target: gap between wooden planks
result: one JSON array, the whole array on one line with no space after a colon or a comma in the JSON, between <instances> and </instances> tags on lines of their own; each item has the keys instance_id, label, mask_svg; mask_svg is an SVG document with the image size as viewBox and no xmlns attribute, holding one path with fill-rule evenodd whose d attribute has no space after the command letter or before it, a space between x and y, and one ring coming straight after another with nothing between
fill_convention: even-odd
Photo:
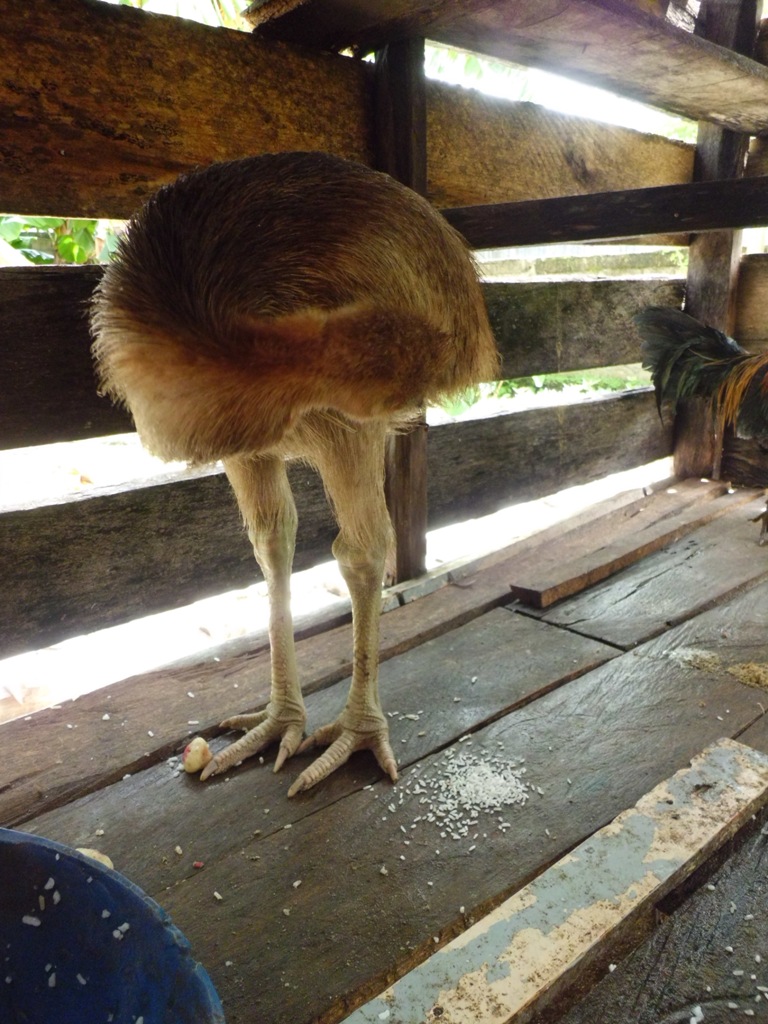
<instances>
[{"instance_id":1,"label":"gap between wooden planks","mask_svg":"<svg viewBox=\"0 0 768 1024\"><path fill-rule=\"evenodd\" d=\"M602 948L623 920L645 904L659 901L686 878L768 802L768 756L730 740L722 740L692 760L691 765L659 785L499 907L368 1004L346 1018L346 1024L408 1024L438 1020L443 1024L507 1024L524 1019L573 982L573 976L606 951Z\"/></svg>"}]
</instances>

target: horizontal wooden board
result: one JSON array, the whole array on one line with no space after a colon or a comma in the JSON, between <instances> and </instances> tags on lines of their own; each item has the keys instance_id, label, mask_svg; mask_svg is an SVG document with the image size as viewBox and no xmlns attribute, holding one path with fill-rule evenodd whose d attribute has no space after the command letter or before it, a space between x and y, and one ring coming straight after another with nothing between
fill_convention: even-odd
<instances>
[{"instance_id":1,"label":"horizontal wooden board","mask_svg":"<svg viewBox=\"0 0 768 1024\"><path fill-rule=\"evenodd\" d=\"M671 24L662 16L666 6L624 2L601 3L597 0L576 0L564 5L553 0L499 0L490 6L485 0L446 0L437 4L423 0L316 0L311 4L287 4L282 0L253 4L251 18L269 36L324 49L357 47L363 51L403 36L417 35L526 66L536 66L608 89L696 120L709 120L732 129L758 134L768 128L765 111L768 100L768 74L763 66L712 44Z\"/></svg>"},{"instance_id":2,"label":"horizontal wooden board","mask_svg":"<svg viewBox=\"0 0 768 1024\"><path fill-rule=\"evenodd\" d=\"M260 577L225 478L218 473L124 491L111 487L49 505L0 512L0 649L5 656L204 597L256 581ZM663 457L671 452L669 434L659 423L652 394L643 392L626 397L435 427L429 433L429 479L430 529L494 511L506 505ZM308 470L296 467L291 472L300 520L296 568L305 568L328 558L335 530L318 477Z\"/></svg>"},{"instance_id":3,"label":"horizontal wooden board","mask_svg":"<svg viewBox=\"0 0 768 1024\"><path fill-rule=\"evenodd\" d=\"M189 938L224 998L229 1024L335 1021L516 890L720 736L740 730L761 714L753 692L730 676L667 662L650 665L641 655L623 655L505 714L505 709L536 680L543 662L578 672L571 635L555 628L535 640L503 625L522 617L502 609L495 614L496 638L476 625L387 664L384 691L396 746L404 763L418 767L421 784L437 783L446 767L443 746L482 709L486 692L502 717L455 745L455 753L526 764L526 780L539 788L526 805L504 809L511 830L499 831L497 816L482 817L477 832L455 841L428 822L409 828L423 809L408 772L396 787L379 780L371 759L359 756L323 786L289 802L283 793L301 763L289 764L277 777L255 761L211 786L175 776L166 764L157 765L25 825L30 830L79 845L96 845L114 857L117 867L157 897ZM334 713L347 687L343 683L309 698L312 722ZM329 877L344 878L344 885L328 886ZM73 730L62 731L64 746Z\"/></svg>"},{"instance_id":4,"label":"horizontal wooden board","mask_svg":"<svg viewBox=\"0 0 768 1024\"><path fill-rule=\"evenodd\" d=\"M111 486L49 505L0 511L0 650L7 655L117 623L255 582L260 576L224 475L215 473L123 490ZM581 483L671 454L670 432L658 423L652 393L641 392L586 404L437 426L429 432L429 528L496 511L511 502L538 497L570 484ZM308 469L292 467L292 478L300 522L296 568L328 560L335 527L318 478Z\"/></svg>"},{"instance_id":5,"label":"horizontal wooden board","mask_svg":"<svg viewBox=\"0 0 768 1024\"><path fill-rule=\"evenodd\" d=\"M768 225L768 176L653 187L588 195L449 209L444 212L450 223L465 236L471 246L476 249L551 243L603 240L673 231L696 232Z\"/></svg>"},{"instance_id":6,"label":"horizontal wooden board","mask_svg":"<svg viewBox=\"0 0 768 1024\"><path fill-rule=\"evenodd\" d=\"M262 40L248 35L89 0L57 0L41 18L38 8L5 0L0 4L7 47L4 81L0 83L0 207L18 213L128 217L148 194L190 167L261 152L317 149L369 163L372 159L372 68L366 63ZM524 104L514 104L438 83L428 84L429 196L441 205L457 205L691 180L693 147L607 125L600 126ZM86 87L73 76L61 52L76 52L89 73ZM250 103L228 105L222 117L222 96L251 97ZM548 139L549 159L542 159L541 139Z\"/></svg>"},{"instance_id":7,"label":"horizontal wooden board","mask_svg":"<svg viewBox=\"0 0 768 1024\"><path fill-rule=\"evenodd\" d=\"M0 270L0 377L8 383L0 395L0 449L107 435L132 430L132 422L125 412L97 394L91 357L87 316L88 302L103 269L99 267L31 267ZM502 376L512 377L639 362L639 338L632 324L632 316L646 305L682 305L682 280L591 280L585 281L543 281L483 284L491 321L503 358Z\"/></svg>"},{"instance_id":8,"label":"horizontal wooden board","mask_svg":"<svg viewBox=\"0 0 768 1024\"><path fill-rule=\"evenodd\" d=\"M635 563L711 521L754 499L755 491L726 492L726 485L690 480L677 485L668 492L657 494L632 516L608 524L598 520L591 529L574 531L555 546L541 542L510 565L511 588L516 597L535 608L546 608L558 601L571 596Z\"/></svg>"},{"instance_id":9,"label":"horizontal wooden board","mask_svg":"<svg viewBox=\"0 0 768 1024\"><path fill-rule=\"evenodd\" d=\"M589 588L586 592L567 599L543 612L545 620L627 649L634 647L697 613L701 612L768 576L768 550L765 558L757 545L759 528L748 521L762 503L753 502L746 506L733 507L731 512L634 564L612 578Z\"/></svg>"},{"instance_id":10,"label":"horizontal wooden board","mask_svg":"<svg viewBox=\"0 0 768 1024\"><path fill-rule=\"evenodd\" d=\"M721 740L692 759L690 766L675 773L508 900L399 981L345 1019L346 1024L376 1024L381 1020L402 1024L438 1016L448 1024L459 1024L470 1019L478 1024L504 1024L543 1009L574 984L575 978L601 962L605 970L610 946L628 918L637 916L674 890L768 803L768 757L731 740Z\"/></svg>"}]
</instances>

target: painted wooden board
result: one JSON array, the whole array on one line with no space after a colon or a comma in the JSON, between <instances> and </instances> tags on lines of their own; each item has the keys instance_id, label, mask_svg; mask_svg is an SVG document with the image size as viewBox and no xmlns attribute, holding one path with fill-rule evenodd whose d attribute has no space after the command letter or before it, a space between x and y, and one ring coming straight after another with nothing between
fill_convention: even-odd
<instances>
[{"instance_id":1,"label":"painted wooden board","mask_svg":"<svg viewBox=\"0 0 768 1024\"><path fill-rule=\"evenodd\" d=\"M649 502L647 509L622 523L619 531L595 535L595 542L591 543L587 532L575 534L569 547L561 544L551 549L540 546L517 559L510 576L512 593L522 601L537 608L545 608L559 600L584 590L711 521L731 512L734 508L754 500L755 492L746 490L728 494L724 485L699 481L686 481L672 489L687 494L701 493L701 501L684 502L676 509L665 508L665 498L676 498L675 494L659 496L659 515L655 510L655 502Z\"/></svg>"},{"instance_id":2,"label":"painted wooden board","mask_svg":"<svg viewBox=\"0 0 768 1024\"><path fill-rule=\"evenodd\" d=\"M664 897L768 801L768 756L724 739L693 759L689 768L680 770L551 867L546 872L369 1003L346 1018L347 1024L406 1024L438 1018L446 1024L507 1024L551 998L585 962L597 955L612 932L641 905Z\"/></svg>"},{"instance_id":3,"label":"painted wooden board","mask_svg":"<svg viewBox=\"0 0 768 1024\"><path fill-rule=\"evenodd\" d=\"M69 842L94 841L114 857L118 867L159 899L191 941L224 998L229 1024L336 1021L532 878L724 733L736 734L761 715L753 692L725 673L710 673L673 662L651 663L631 652L526 703L457 743L455 715L475 714L473 688L482 684L507 695L513 680L533 677L531 658L554 657L555 640L529 645L511 642L492 653L489 638L473 632L451 650L449 633L417 669L412 661L397 658L400 715L392 719L394 744L419 775L406 772L397 787L382 781L372 763L361 756L321 787L288 802L283 794L302 763L289 764L278 777L254 762L211 787L175 777L166 764L151 768L24 826ZM476 832L454 841L433 823L413 821L425 811L415 787L444 780L449 749L459 755L527 767L525 779L537 787L526 804L503 809L510 829L499 829L498 814L482 818ZM331 714L344 695L342 686L310 697L311 720ZM525 618L503 609L494 615ZM193 860L205 861L204 869L194 870ZM486 681L483 666L495 666Z\"/></svg>"},{"instance_id":4,"label":"painted wooden board","mask_svg":"<svg viewBox=\"0 0 768 1024\"><path fill-rule=\"evenodd\" d=\"M757 546L759 528L749 521L762 505L761 501L741 506L621 571L617 575L541 612L546 621L595 637L624 649L628 649L707 609L768 575L768 549Z\"/></svg>"},{"instance_id":5,"label":"painted wooden board","mask_svg":"<svg viewBox=\"0 0 768 1024\"><path fill-rule=\"evenodd\" d=\"M768 959L764 953L768 946L768 879L765 872L766 812L758 815L750 837L733 844L725 863L699 880L699 885L682 906L672 908L662 905L656 929L641 947L618 964L613 972L604 972L597 985L571 1010L557 1015L558 1024L628 1024L686 1023L696 1018L704 1024L764 1024L768 1017ZM535 1018L535 1024L546 1024L545 1020Z\"/></svg>"}]
</instances>

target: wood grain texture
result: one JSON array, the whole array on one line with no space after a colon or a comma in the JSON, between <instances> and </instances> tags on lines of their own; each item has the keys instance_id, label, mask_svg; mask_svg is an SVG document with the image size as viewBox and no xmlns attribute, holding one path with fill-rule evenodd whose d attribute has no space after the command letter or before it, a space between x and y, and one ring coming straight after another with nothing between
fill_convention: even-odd
<instances>
[{"instance_id":1,"label":"wood grain texture","mask_svg":"<svg viewBox=\"0 0 768 1024\"><path fill-rule=\"evenodd\" d=\"M490 248L572 241L602 240L675 231L707 232L725 228L763 225L768 223L768 191L766 178L702 182L514 203L444 210L448 221L463 234L473 248Z\"/></svg>"},{"instance_id":2,"label":"wood grain texture","mask_svg":"<svg viewBox=\"0 0 768 1024\"><path fill-rule=\"evenodd\" d=\"M0 5L8 54L0 81L0 207L13 212L127 218L149 194L190 167L261 152L318 149L370 164L373 160L373 69L368 64L329 54L319 54L173 18L86 0L57 0L41 19L35 8L5 0ZM444 206L690 180L692 148L622 129L553 114L530 105L483 98L474 92L430 82L428 93L428 148L431 159L428 195ZM87 83L75 80L61 54L74 52L89 70ZM545 136L553 141L546 151L538 147ZM222 95L233 98L222 112Z\"/></svg>"},{"instance_id":3,"label":"wood grain texture","mask_svg":"<svg viewBox=\"0 0 768 1024\"><path fill-rule=\"evenodd\" d=\"M0 375L7 384L0 393L0 449L107 435L132 430L130 417L96 393L87 321L87 304L102 271L100 267L32 267L0 270ZM543 281L483 284L491 323L503 358L503 376L512 377L639 361L639 340L630 318L645 305L681 305L681 282L656 280L594 280L586 281ZM753 301L753 319L762 315Z\"/></svg>"},{"instance_id":4,"label":"wood grain texture","mask_svg":"<svg viewBox=\"0 0 768 1024\"><path fill-rule=\"evenodd\" d=\"M759 527L748 521L764 506L760 500L734 509L732 513L696 530L607 580L542 612L545 620L628 650L660 634L696 613L702 612L764 579L768 574L768 560L757 547Z\"/></svg>"},{"instance_id":5,"label":"wood grain texture","mask_svg":"<svg viewBox=\"0 0 768 1024\"><path fill-rule=\"evenodd\" d=\"M676 27L663 17L664 8L617 0L577 0L564 5L556 0L503 0L492 5L482 2L392 0L318 0L311 4L296 5L280 18L286 4L266 4L253 11L253 19L266 35L320 48L338 50L352 46L364 51L397 37L418 35L527 66L541 67L698 120L705 119L756 135L767 128L765 105L768 98L768 74L763 66ZM275 7L277 18L269 20Z\"/></svg>"},{"instance_id":6,"label":"wood grain texture","mask_svg":"<svg viewBox=\"0 0 768 1024\"><path fill-rule=\"evenodd\" d=\"M439 826L408 827L423 809L407 771L397 788L380 781L366 758L356 758L322 788L289 802L283 794L297 763L276 776L257 763L247 764L228 782L202 786L159 764L24 827L77 845L103 828L100 845L126 874L157 897L186 934L224 998L230 1024L336 1021L524 884L720 736L740 730L760 716L754 693L728 676L627 654L551 690L563 671L578 673L584 657L574 652L574 637L555 629L531 645L513 623L521 617L503 610L495 613L496 638L475 623L460 636L447 635L401 661L388 663L384 702L401 714L391 719L394 742L405 764L417 764L422 782L439 779L445 754L440 748L478 715L508 710L455 750L515 762L524 757L528 781L543 789L524 806L505 809L511 830L500 833L495 815L483 820L477 840L441 838ZM311 721L326 717L343 697L344 684L310 698ZM510 711L511 703L549 679L549 691ZM403 716L426 709L420 724ZM482 689L473 698L470 672ZM199 872L191 867L197 858L206 864ZM717 719L730 709L727 726ZM328 883L343 876L344 886Z\"/></svg>"},{"instance_id":7,"label":"wood grain texture","mask_svg":"<svg viewBox=\"0 0 768 1024\"><path fill-rule=\"evenodd\" d=\"M703 492L697 499L695 490L690 496L690 504L683 500L678 503L677 493L655 495L631 518L615 523L595 524L593 545L586 543L580 531L568 544L564 538L557 546L550 547L541 545L510 565L511 590L518 599L536 608L546 608L558 601L577 593L689 534L701 526L728 513L736 506L752 501L755 495L753 491L738 492L734 495L725 493L725 487L689 481ZM674 491L683 491L682 484Z\"/></svg>"},{"instance_id":8,"label":"wood grain texture","mask_svg":"<svg viewBox=\"0 0 768 1024\"><path fill-rule=\"evenodd\" d=\"M0 511L0 648L5 656L188 602L257 581L260 576L225 477L196 473L184 479L127 490L107 488L52 504ZM433 427L428 438L430 529L497 510L503 506L669 455L669 434L659 423L651 393L643 392L604 401ZM336 531L318 477L308 470L293 466L291 475L300 521L296 568L304 568L330 558L330 545Z\"/></svg>"}]
</instances>

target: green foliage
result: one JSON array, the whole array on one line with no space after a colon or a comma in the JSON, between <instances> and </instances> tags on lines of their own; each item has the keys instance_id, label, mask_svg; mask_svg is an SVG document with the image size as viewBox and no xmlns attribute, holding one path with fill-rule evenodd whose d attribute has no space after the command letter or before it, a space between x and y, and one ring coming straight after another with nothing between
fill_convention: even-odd
<instances>
[{"instance_id":1,"label":"green foliage","mask_svg":"<svg viewBox=\"0 0 768 1024\"><path fill-rule=\"evenodd\" d=\"M121 222L81 218L67 218L43 216L0 215L0 237L32 263L39 264L79 264L107 262L115 248L121 228Z\"/></svg>"}]
</instances>

